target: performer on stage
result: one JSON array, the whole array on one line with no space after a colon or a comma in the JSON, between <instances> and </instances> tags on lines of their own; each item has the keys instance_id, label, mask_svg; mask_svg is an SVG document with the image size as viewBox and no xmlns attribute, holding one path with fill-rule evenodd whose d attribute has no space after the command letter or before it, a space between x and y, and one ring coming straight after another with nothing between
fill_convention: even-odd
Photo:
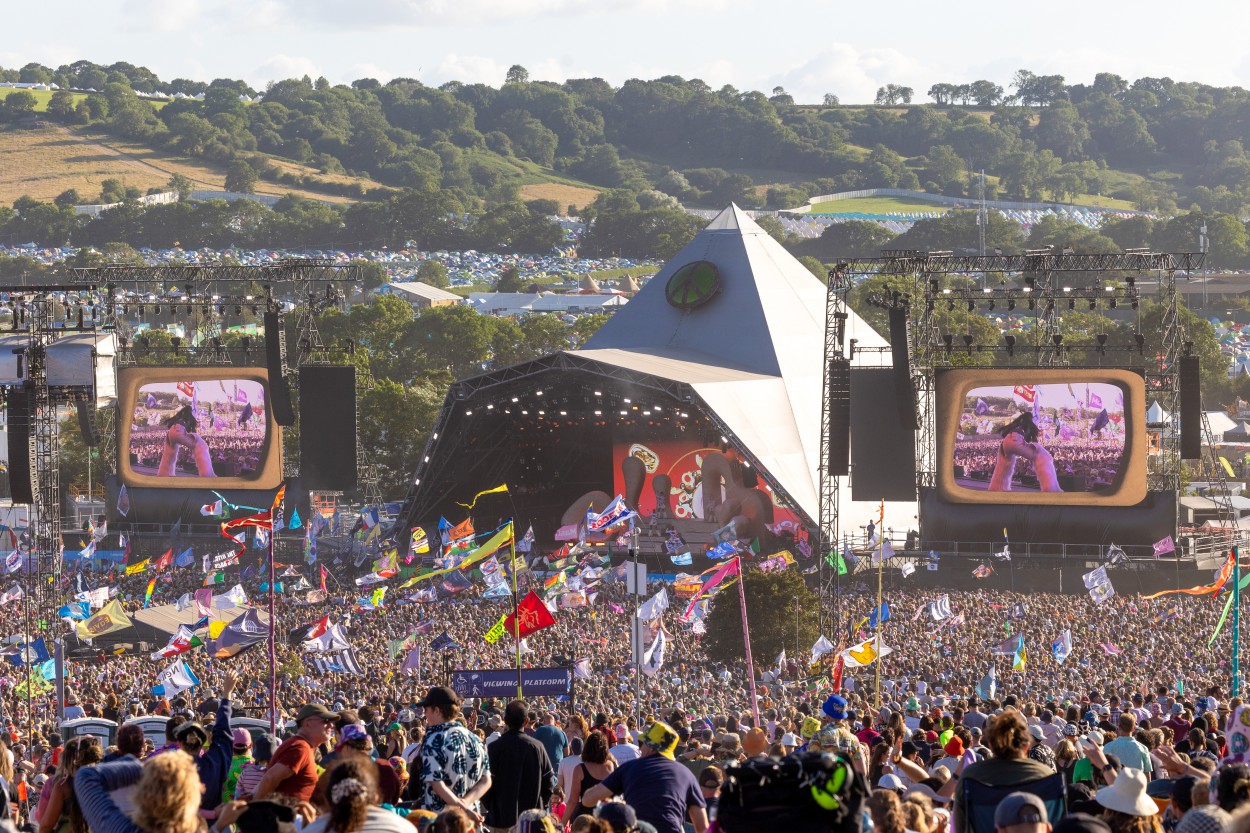
<instances>
[{"instance_id":1,"label":"performer on stage","mask_svg":"<svg viewBox=\"0 0 1250 833\"><path fill-rule=\"evenodd\" d=\"M159 476L175 476L181 449L186 448L192 455L196 465L198 475L202 477L216 477L208 445L204 439L195 433L198 423L190 406L183 407L166 422L167 430L157 474Z\"/></svg>"},{"instance_id":2,"label":"performer on stage","mask_svg":"<svg viewBox=\"0 0 1250 833\"><path fill-rule=\"evenodd\" d=\"M1011 491L1014 471L1017 457L1022 457L1031 461L1034 465L1041 492L1060 492L1054 461L1051 455L1038 440L1039 433L1031 413L1023 412L1013 421L1000 429L1003 439L1000 444L994 469L989 486L989 491Z\"/></svg>"}]
</instances>

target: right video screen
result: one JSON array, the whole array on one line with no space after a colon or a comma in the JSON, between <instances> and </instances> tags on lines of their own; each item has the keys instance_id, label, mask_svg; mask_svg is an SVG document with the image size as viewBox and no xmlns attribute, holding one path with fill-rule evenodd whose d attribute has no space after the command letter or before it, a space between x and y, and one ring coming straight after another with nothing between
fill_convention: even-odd
<instances>
[{"instance_id":1,"label":"right video screen","mask_svg":"<svg viewBox=\"0 0 1250 833\"><path fill-rule=\"evenodd\" d=\"M1128 370L1087 369L951 370L938 375L938 485L943 498L958 502L1011 503L1055 503L1127 505L1139 502L1145 495L1144 386L1140 375Z\"/></svg>"}]
</instances>

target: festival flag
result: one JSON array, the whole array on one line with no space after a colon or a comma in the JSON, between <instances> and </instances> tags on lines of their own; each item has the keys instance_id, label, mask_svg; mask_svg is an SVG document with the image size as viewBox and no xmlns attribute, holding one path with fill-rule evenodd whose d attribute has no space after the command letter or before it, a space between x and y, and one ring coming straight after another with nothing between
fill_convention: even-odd
<instances>
[{"instance_id":1,"label":"festival flag","mask_svg":"<svg viewBox=\"0 0 1250 833\"><path fill-rule=\"evenodd\" d=\"M823 656L835 650L835 647L825 636L821 635L811 649L811 658L809 664L814 664Z\"/></svg>"},{"instance_id":2,"label":"festival flag","mask_svg":"<svg viewBox=\"0 0 1250 833\"><path fill-rule=\"evenodd\" d=\"M333 624L321 629L319 633L312 633L319 629L314 627L309 638L303 641L301 647L304 652L311 652L328 653L344 650L350 646L347 634L339 624Z\"/></svg>"},{"instance_id":3,"label":"festival flag","mask_svg":"<svg viewBox=\"0 0 1250 833\"><path fill-rule=\"evenodd\" d=\"M901 576L905 579L915 572L915 565L909 562L902 565L900 569Z\"/></svg>"},{"instance_id":4,"label":"festival flag","mask_svg":"<svg viewBox=\"0 0 1250 833\"><path fill-rule=\"evenodd\" d=\"M953 614L948 595L944 595L928 604L930 615L935 622L940 622L952 616Z\"/></svg>"},{"instance_id":5,"label":"festival flag","mask_svg":"<svg viewBox=\"0 0 1250 833\"><path fill-rule=\"evenodd\" d=\"M154 695L171 698L181 692L200 685L200 681L184 660L177 660L157 675L157 683L153 689Z\"/></svg>"},{"instance_id":6,"label":"festival flag","mask_svg":"<svg viewBox=\"0 0 1250 833\"><path fill-rule=\"evenodd\" d=\"M1146 599L1153 599L1164 595L1173 594L1200 595L1218 595L1233 575L1235 553L1231 550L1219 571L1213 584L1189 588L1163 591L1144 597Z\"/></svg>"},{"instance_id":7,"label":"festival flag","mask_svg":"<svg viewBox=\"0 0 1250 833\"><path fill-rule=\"evenodd\" d=\"M405 676L419 676L421 668L421 649L419 645L411 649L401 666L400 671Z\"/></svg>"},{"instance_id":8,"label":"festival flag","mask_svg":"<svg viewBox=\"0 0 1250 833\"><path fill-rule=\"evenodd\" d=\"M877 628L882 624L889 621L891 617L890 610L887 602L883 602L879 607L874 607L868 616L868 626L871 628Z\"/></svg>"},{"instance_id":9,"label":"festival flag","mask_svg":"<svg viewBox=\"0 0 1250 833\"><path fill-rule=\"evenodd\" d=\"M715 569L715 572L705 581L700 589L693 597L689 605L680 619L684 622L689 622L700 600L711 593L725 579L731 576L740 576L740 559L734 559Z\"/></svg>"},{"instance_id":10,"label":"festival flag","mask_svg":"<svg viewBox=\"0 0 1250 833\"><path fill-rule=\"evenodd\" d=\"M145 590L144 609L147 609L150 605L151 600L155 591L156 579L154 576L149 582Z\"/></svg>"},{"instance_id":11,"label":"festival flag","mask_svg":"<svg viewBox=\"0 0 1250 833\"><path fill-rule=\"evenodd\" d=\"M893 649L883 644L879 635L842 650L839 655L843 660L845 667L850 668L868 666L878 659L883 658L893 652Z\"/></svg>"},{"instance_id":12,"label":"festival flag","mask_svg":"<svg viewBox=\"0 0 1250 833\"><path fill-rule=\"evenodd\" d=\"M1015 656L1023 645L1023 638L1022 634L1016 634L1009 637L1005 640L992 646L990 650L991 655L996 656Z\"/></svg>"},{"instance_id":13,"label":"festival flag","mask_svg":"<svg viewBox=\"0 0 1250 833\"><path fill-rule=\"evenodd\" d=\"M1008 615L1011 620L1022 620L1026 618L1027 613L1027 609L1024 603L1021 602L1014 605L1009 609Z\"/></svg>"},{"instance_id":14,"label":"festival flag","mask_svg":"<svg viewBox=\"0 0 1250 833\"><path fill-rule=\"evenodd\" d=\"M226 659L265 641L268 637L269 629L260 619L256 610L249 609L229 623L213 638L213 642L209 646L209 652L214 659Z\"/></svg>"},{"instance_id":15,"label":"festival flag","mask_svg":"<svg viewBox=\"0 0 1250 833\"><path fill-rule=\"evenodd\" d=\"M1109 642L1100 642L1099 645L1107 656L1117 656L1123 653L1123 649L1120 648L1113 643Z\"/></svg>"},{"instance_id":16,"label":"festival flag","mask_svg":"<svg viewBox=\"0 0 1250 833\"><path fill-rule=\"evenodd\" d=\"M645 622L651 621L659 617L663 611L669 607L669 600L666 588L662 586L658 592L639 606L636 617Z\"/></svg>"},{"instance_id":17,"label":"festival flag","mask_svg":"<svg viewBox=\"0 0 1250 833\"><path fill-rule=\"evenodd\" d=\"M979 579L988 578L993 572L993 568L986 564L981 564L973 572L973 576Z\"/></svg>"},{"instance_id":18,"label":"festival flag","mask_svg":"<svg viewBox=\"0 0 1250 833\"><path fill-rule=\"evenodd\" d=\"M299 516L297 507L292 507L291 517L288 526L288 530L296 530L302 528L302 522Z\"/></svg>"},{"instance_id":19,"label":"festival flag","mask_svg":"<svg viewBox=\"0 0 1250 833\"><path fill-rule=\"evenodd\" d=\"M516 543L516 550L522 553L531 554L536 538L531 524L527 530L523 537Z\"/></svg>"},{"instance_id":20,"label":"festival flag","mask_svg":"<svg viewBox=\"0 0 1250 833\"><path fill-rule=\"evenodd\" d=\"M225 576L224 572L216 572L208 575L207 574L204 580L203 587L210 587L216 585L221 585L225 583Z\"/></svg>"},{"instance_id":21,"label":"festival flag","mask_svg":"<svg viewBox=\"0 0 1250 833\"><path fill-rule=\"evenodd\" d=\"M374 590L370 598L370 604L375 608L384 606L384 599L388 588L384 586Z\"/></svg>"},{"instance_id":22,"label":"festival flag","mask_svg":"<svg viewBox=\"0 0 1250 833\"><path fill-rule=\"evenodd\" d=\"M194 563L194 556L191 548L189 547L175 559L175 566L184 568L192 566Z\"/></svg>"},{"instance_id":23,"label":"festival flag","mask_svg":"<svg viewBox=\"0 0 1250 833\"><path fill-rule=\"evenodd\" d=\"M995 666L991 665L988 671L978 683L976 687L978 696L983 700L995 699L997 688L997 674Z\"/></svg>"},{"instance_id":24,"label":"festival flag","mask_svg":"<svg viewBox=\"0 0 1250 833\"><path fill-rule=\"evenodd\" d=\"M562 570L547 578L544 582L544 590L551 590L557 586L565 583L566 579L566 571Z\"/></svg>"},{"instance_id":25,"label":"festival flag","mask_svg":"<svg viewBox=\"0 0 1250 833\"><path fill-rule=\"evenodd\" d=\"M172 549L167 549L165 553L160 556L153 564L153 569L158 572L172 567L174 560Z\"/></svg>"},{"instance_id":26,"label":"festival flag","mask_svg":"<svg viewBox=\"0 0 1250 833\"><path fill-rule=\"evenodd\" d=\"M319 588L323 593L326 592L326 583L327 571L324 566L319 566L320 574L320 583Z\"/></svg>"},{"instance_id":27,"label":"festival flag","mask_svg":"<svg viewBox=\"0 0 1250 833\"><path fill-rule=\"evenodd\" d=\"M136 575L145 571L149 565L150 559L145 559L132 565L127 566L124 573L128 576Z\"/></svg>"},{"instance_id":28,"label":"festival flag","mask_svg":"<svg viewBox=\"0 0 1250 833\"><path fill-rule=\"evenodd\" d=\"M692 554L688 552L678 554L670 555L670 559L673 564L677 566L689 566L692 564L693 558Z\"/></svg>"},{"instance_id":29,"label":"festival flag","mask_svg":"<svg viewBox=\"0 0 1250 833\"><path fill-rule=\"evenodd\" d=\"M508 488L506 484L501 485L478 492L473 498L469 504L457 503L461 506L470 511L474 508L476 502L480 497L491 494L502 493L508 493Z\"/></svg>"},{"instance_id":30,"label":"festival flag","mask_svg":"<svg viewBox=\"0 0 1250 833\"><path fill-rule=\"evenodd\" d=\"M642 658L641 671L649 677L655 677L663 666L667 642L664 628L660 627L657 631L654 640L644 653Z\"/></svg>"},{"instance_id":31,"label":"festival flag","mask_svg":"<svg viewBox=\"0 0 1250 833\"><path fill-rule=\"evenodd\" d=\"M505 623L506 630L515 637L522 638L544 628L554 625L555 620L550 611L532 589L517 606L515 611L507 616Z\"/></svg>"},{"instance_id":32,"label":"festival flag","mask_svg":"<svg viewBox=\"0 0 1250 833\"><path fill-rule=\"evenodd\" d=\"M1098 585L1109 581L1105 564L1083 575L1084 586L1088 589L1092 589Z\"/></svg>"},{"instance_id":33,"label":"festival flag","mask_svg":"<svg viewBox=\"0 0 1250 833\"><path fill-rule=\"evenodd\" d=\"M1165 554L1175 552L1175 544L1172 536L1169 535L1152 545L1154 558L1158 558Z\"/></svg>"},{"instance_id":34,"label":"festival flag","mask_svg":"<svg viewBox=\"0 0 1250 833\"><path fill-rule=\"evenodd\" d=\"M123 517L127 517L131 508L131 502L127 487L123 484L119 490L116 506L118 513Z\"/></svg>"},{"instance_id":35,"label":"festival flag","mask_svg":"<svg viewBox=\"0 0 1250 833\"><path fill-rule=\"evenodd\" d=\"M1235 479L1236 475L1229 461L1223 456L1219 456L1218 458L1222 466L1228 477Z\"/></svg>"},{"instance_id":36,"label":"festival flag","mask_svg":"<svg viewBox=\"0 0 1250 833\"><path fill-rule=\"evenodd\" d=\"M422 527L416 526L411 528L410 533L410 553L421 554L428 553L430 550L428 537Z\"/></svg>"},{"instance_id":37,"label":"festival flag","mask_svg":"<svg viewBox=\"0 0 1250 833\"><path fill-rule=\"evenodd\" d=\"M114 599L107 604L100 612L76 625L76 632L80 639L89 640L119 630L132 626L132 622L127 616L118 601Z\"/></svg>"},{"instance_id":38,"label":"festival flag","mask_svg":"<svg viewBox=\"0 0 1250 833\"><path fill-rule=\"evenodd\" d=\"M64 619L69 619L75 621L82 621L88 618L90 609L88 603L75 601L63 606L58 610L57 615Z\"/></svg>"},{"instance_id":39,"label":"festival flag","mask_svg":"<svg viewBox=\"0 0 1250 833\"><path fill-rule=\"evenodd\" d=\"M738 552L738 548L735 541L726 541L718 544L710 548L706 551L706 556L710 559L717 560L730 557Z\"/></svg>"},{"instance_id":40,"label":"festival flag","mask_svg":"<svg viewBox=\"0 0 1250 833\"><path fill-rule=\"evenodd\" d=\"M494 644L501 637L507 632L505 624L508 617L505 613L486 633L484 636L485 641L490 644Z\"/></svg>"},{"instance_id":41,"label":"festival flag","mask_svg":"<svg viewBox=\"0 0 1250 833\"><path fill-rule=\"evenodd\" d=\"M1052 642L1051 647L1053 656L1057 664L1062 665L1072 651L1072 642L1070 630L1065 629L1057 639Z\"/></svg>"},{"instance_id":42,"label":"festival flag","mask_svg":"<svg viewBox=\"0 0 1250 833\"><path fill-rule=\"evenodd\" d=\"M1015 654L1013 660L1013 671L1026 671L1027 652L1022 638L1018 650Z\"/></svg>"},{"instance_id":43,"label":"festival flag","mask_svg":"<svg viewBox=\"0 0 1250 833\"><path fill-rule=\"evenodd\" d=\"M588 509L586 516L586 529L588 533L605 531L636 516L637 512L632 511L625 503L622 495L617 495L601 513L596 514L592 509Z\"/></svg>"},{"instance_id":44,"label":"festival flag","mask_svg":"<svg viewBox=\"0 0 1250 833\"><path fill-rule=\"evenodd\" d=\"M1115 595L1114 589L1110 581L1097 585L1090 589L1090 594L1095 603L1100 604L1105 602Z\"/></svg>"},{"instance_id":45,"label":"festival flag","mask_svg":"<svg viewBox=\"0 0 1250 833\"><path fill-rule=\"evenodd\" d=\"M1127 554L1119 547L1115 544L1111 543L1108 549L1107 556L1107 564L1112 566L1128 562Z\"/></svg>"},{"instance_id":46,"label":"festival flag","mask_svg":"<svg viewBox=\"0 0 1250 833\"><path fill-rule=\"evenodd\" d=\"M202 516L209 517L222 517L224 513L224 500L219 497L215 502L203 505L200 510Z\"/></svg>"}]
</instances>

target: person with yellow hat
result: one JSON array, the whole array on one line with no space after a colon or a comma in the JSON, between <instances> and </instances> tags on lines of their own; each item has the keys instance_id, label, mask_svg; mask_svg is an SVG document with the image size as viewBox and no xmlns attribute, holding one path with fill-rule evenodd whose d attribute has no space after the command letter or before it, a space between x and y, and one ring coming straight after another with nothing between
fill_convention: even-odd
<instances>
[{"instance_id":1,"label":"person with yellow hat","mask_svg":"<svg viewBox=\"0 0 1250 833\"><path fill-rule=\"evenodd\" d=\"M689 769L673 759L679 739L678 732L666 723L656 721L639 737L640 757L636 760L625 763L584 794L581 802L588 807L620 794L636 812L638 819L651 823L659 833L681 833L687 815L696 833L703 833L708 825L706 802L696 779Z\"/></svg>"}]
</instances>

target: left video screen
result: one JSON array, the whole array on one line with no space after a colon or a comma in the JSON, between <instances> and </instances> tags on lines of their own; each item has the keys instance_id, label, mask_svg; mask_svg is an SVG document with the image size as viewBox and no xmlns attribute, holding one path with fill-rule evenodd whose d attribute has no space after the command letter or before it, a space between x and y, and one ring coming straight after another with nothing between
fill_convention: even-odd
<instances>
[{"instance_id":1,"label":"left video screen","mask_svg":"<svg viewBox=\"0 0 1250 833\"><path fill-rule=\"evenodd\" d=\"M136 486L218 488L242 487L269 488L276 484L281 472L279 431L270 414L265 370L209 368L134 368L124 370L119 381L119 467L123 481Z\"/></svg>"}]
</instances>

